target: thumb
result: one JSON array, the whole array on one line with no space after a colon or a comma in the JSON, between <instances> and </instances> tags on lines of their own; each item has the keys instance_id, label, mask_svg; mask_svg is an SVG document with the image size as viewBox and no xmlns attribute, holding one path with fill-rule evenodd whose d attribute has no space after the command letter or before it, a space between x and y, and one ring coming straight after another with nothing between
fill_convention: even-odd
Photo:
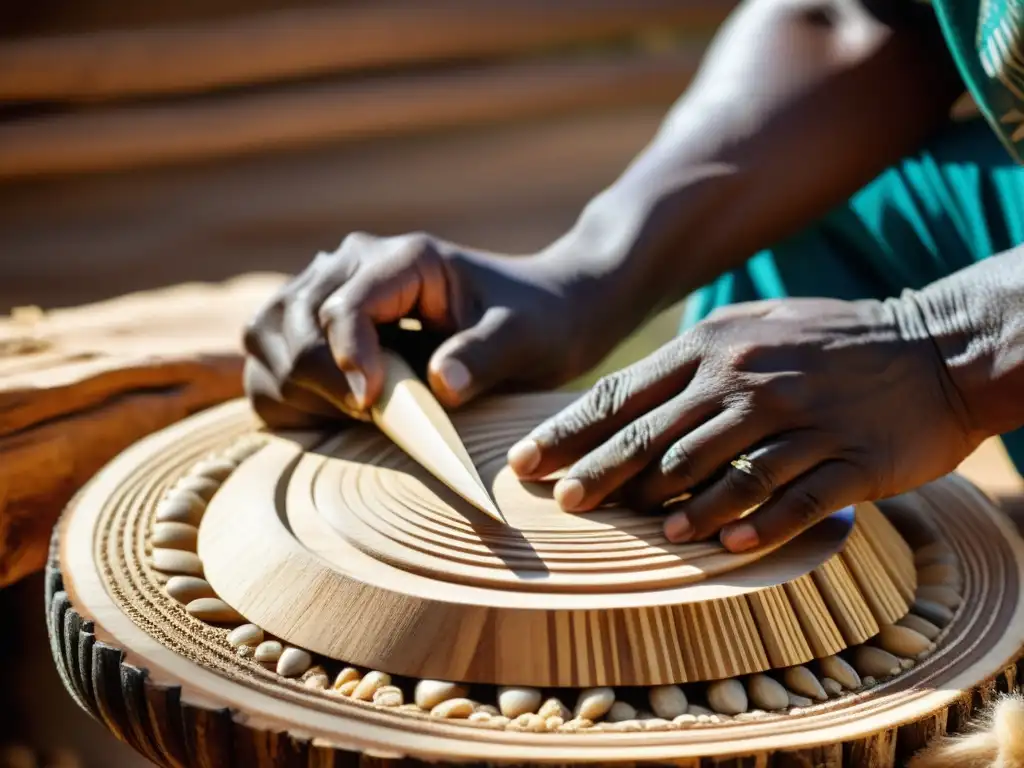
<instances>
[{"instance_id":1,"label":"thumb","mask_svg":"<svg viewBox=\"0 0 1024 768\"><path fill-rule=\"evenodd\" d=\"M504 307L492 307L486 311L477 324L448 338L432 355L428 368L428 381L437 398L447 407L456 407L466 403L507 380L520 370L524 362L525 339L521 327L510 310Z\"/></svg>"}]
</instances>

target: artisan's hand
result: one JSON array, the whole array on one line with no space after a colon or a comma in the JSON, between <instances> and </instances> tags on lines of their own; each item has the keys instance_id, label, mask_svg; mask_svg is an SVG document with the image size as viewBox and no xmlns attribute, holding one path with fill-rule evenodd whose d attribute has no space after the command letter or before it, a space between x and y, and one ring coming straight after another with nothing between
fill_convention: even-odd
<instances>
[{"instance_id":1,"label":"artisan's hand","mask_svg":"<svg viewBox=\"0 0 1024 768\"><path fill-rule=\"evenodd\" d=\"M596 303L577 299L573 292L582 281L573 272L584 261L551 251L533 256L511 257L469 251L425 235L382 238L353 233L335 253L322 254L263 308L246 331L246 389L259 415L276 428L306 426L320 419L363 415L379 396L383 386L382 338L411 363L427 369L428 382L442 403L455 407L498 385L547 387L562 384L596 362L616 339L590 333L590 344L572 342L578 324L596 322L585 315ZM422 332L399 332L394 324L412 316L427 329Z\"/></svg>"},{"instance_id":2,"label":"artisan's hand","mask_svg":"<svg viewBox=\"0 0 1024 768\"><path fill-rule=\"evenodd\" d=\"M671 500L664 534L673 542L701 539L720 531L723 544L732 552L778 545L844 505L903 492L953 470L980 440L967 428L959 399L936 348L905 301L848 303L834 300L785 300L734 306L721 311L645 359L601 381L573 405L544 423L509 452L511 466L522 478L539 478L571 465L554 489L557 500L567 511L590 511L617 491L633 506L652 510Z\"/></svg>"}]
</instances>

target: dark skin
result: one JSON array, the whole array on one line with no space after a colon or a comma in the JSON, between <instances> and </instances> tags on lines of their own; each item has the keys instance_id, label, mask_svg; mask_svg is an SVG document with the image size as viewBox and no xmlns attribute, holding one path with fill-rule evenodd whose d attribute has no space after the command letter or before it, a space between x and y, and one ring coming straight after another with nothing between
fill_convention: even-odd
<instances>
[{"instance_id":1,"label":"dark skin","mask_svg":"<svg viewBox=\"0 0 1024 768\"><path fill-rule=\"evenodd\" d=\"M421 365L441 402L454 408L496 389L553 388L588 370L647 318L758 251L814 221L942 127L962 87L931 11L919 3L874 5L854 0L748 0L719 32L694 83L669 114L657 136L613 185L591 200L570 232L538 253L514 257L471 250L421 233L391 239L351 234L336 253L322 255L268 304L248 329L246 386L259 413L275 427L303 426L328 418L361 417L382 391L381 340ZM737 306L718 313L647 358L602 381L511 449L508 462L524 480L569 467L554 492L563 509L584 512L618 495L641 509L666 509L665 536L676 542L718 535L730 551L778 545L843 505L903 492L950 471L984 439L1024 423L1024 253L1011 250L927 288L885 301L784 300ZM427 333L397 333L393 323L410 315L422 320ZM751 464L731 465L743 453Z\"/></svg>"}]
</instances>

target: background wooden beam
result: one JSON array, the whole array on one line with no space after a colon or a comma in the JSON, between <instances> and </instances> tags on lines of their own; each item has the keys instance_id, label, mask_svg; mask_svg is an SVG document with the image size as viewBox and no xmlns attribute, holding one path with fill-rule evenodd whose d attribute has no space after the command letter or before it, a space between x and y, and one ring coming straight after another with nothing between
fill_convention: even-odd
<instances>
[{"instance_id":1,"label":"background wooden beam","mask_svg":"<svg viewBox=\"0 0 1024 768\"><path fill-rule=\"evenodd\" d=\"M366 2L270 9L171 23L132 24L124 27L0 40L0 101L82 101L192 92L360 70L471 60L490 60L556 48L601 44L637 36L670 32L703 38L724 18L729 5L721 0L548 0L381 0Z\"/></svg>"},{"instance_id":2,"label":"background wooden beam","mask_svg":"<svg viewBox=\"0 0 1024 768\"><path fill-rule=\"evenodd\" d=\"M608 110L641 105L668 104L683 91L699 61L700 49L682 49L660 53L634 52L522 61L431 73L412 73L388 77L297 85L265 92L222 95L215 99L200 97L156 104L137 104L21 118L0 123L0 179L109 171L322 144L418 133L600 109Z\"/></svg>"}]
</instances>

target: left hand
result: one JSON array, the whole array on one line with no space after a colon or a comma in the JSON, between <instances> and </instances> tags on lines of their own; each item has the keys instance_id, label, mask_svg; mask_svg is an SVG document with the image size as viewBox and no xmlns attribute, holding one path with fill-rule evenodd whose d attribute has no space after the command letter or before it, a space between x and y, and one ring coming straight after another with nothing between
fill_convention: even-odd
<instances>
[{"instance_id":1,"label":"left hand","mask_svg":"<svg viewBox=\"0 0 1024 768\"><path fill-rule=\"evenodd\" d=\"M535 429L509 452L509 463L522 479L538 479L570 466L553 491L566 511L591 511L615 493L636 509L657 509L673 499L664 527L666 538L677 543L705 538L719 531L723 546L734 552L779 545L843 506L902 493L952 471L983 439L969 430L961 401L932 340L921 331L912 307L901 300L852 302L814 299L790 299L733 306L722 310L646 358L602 380L576 402Z\"/></svg>"}]
</instances>

